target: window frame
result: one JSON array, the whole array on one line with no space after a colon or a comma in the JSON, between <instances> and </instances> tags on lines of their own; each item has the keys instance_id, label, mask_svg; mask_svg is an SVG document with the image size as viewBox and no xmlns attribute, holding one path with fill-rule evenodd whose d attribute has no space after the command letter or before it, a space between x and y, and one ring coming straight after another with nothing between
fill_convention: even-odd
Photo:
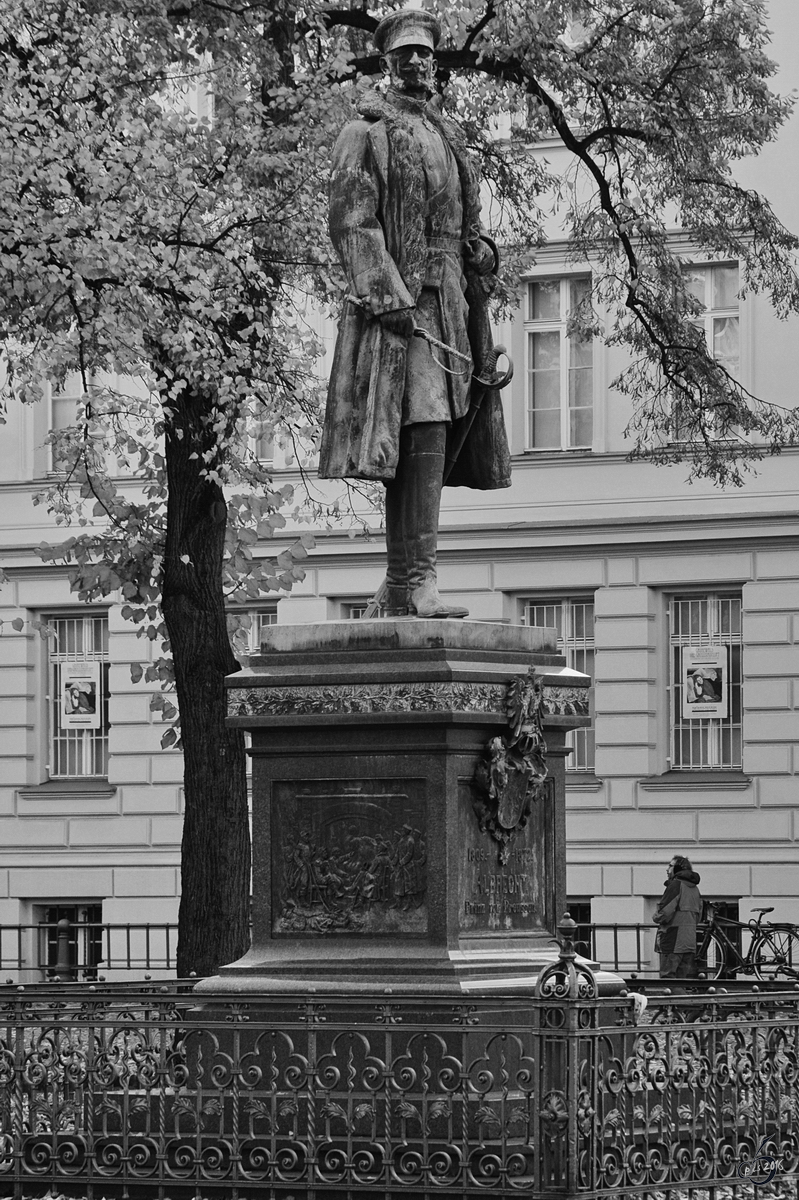
<instances>
[{"instance_id":1,"label":"window frame","mask_svg":"<svg viewBox=\"0 0 799 1200\"><path fill-rule=\"evenodd\" d=\"M30 907L36 936L35 966L45 981L55 978L58 952L58 922L66 917L70 922L70 967L75 979L96 980L104 960L103 947L103 901L99 899L83 901L71 899L50 901L34 901Z\"/></svg>"},{"instance_id":2,"label":"window frame","mask_svg":"<svg viewBox=\"0 0 799 1200\"><path fill-rule=\"evenodd\" d=\"M746 348L745 333L748 339L748 325L745 320L746 308L740 293L741 282L739 261L734 259L706 260L696 261L689 258L682 261L683 273L702 273L705 278L705 295L710 294L710 303L705 305L705 312L690 318L688 322L703 333L705 344L713 361L719 361L719 356L715 355L714 324L716 320L737 317L738 347L737 370L729 373L743 387L748 389L750 382L748 375L749 358ZM713 292L713 270L735 266L738 272L738 289L735 306L715 306ZM690 440L684 435L675 416L670 442L674 445L682 445ZM714 430L711 436L717 436Z\"/></svg>"},{"instance_id":3,"label":"window frame","mask_svg":"<svg viewBox=\"0 0 799 1200\"><path fill-rule=\"evenodd\" d=\"M571 415L576 410L570 402L571 357L571 339L567 332L572 305L572 289L575 284L587 283L589 298L591 294L592 275L590 269L570 272L554 270L525 277L526 290L523 328L525 372L524 428L524 453L531 454L587 453L593 451L597 436L597 401L598 357L596 352L597 340L591 337L590 392L591 435L589 441L572 444L571 433ZM559 333L559 446L538 446L534 444L533 428L532 382L535 369L532 365L532 339L535 334ZM559 283L559 312L557 318L533 318L533 287L555 281ZM578 409L584 409L590 406L582 405Z\"/></svg>"},{"instance_id":4,"label":"window frame","mask_svg":"<svg viewBox=\"0 0 799 1200\"><path fill-rule=\"evenodd\" d=\"M278 601L271 605L265 605L251 611L250 644L251 648L250 653L259 653L261 640L260 636L262 627L278 625Z\"/></svg>"},{"instance_id":5,"label":"window frame","mask_svg":"<svg viewBox=\"0 0 799 1200\"><path fill-rule=\"evenodd\" d=\"M714 322L721 319L728 319L733 316L738 320L738 366L736 378L740 381L741 367L741 349L742 345L741 326L740 265L737 260L720 260L711 262L687 263L683 265L691 273L702 273L705 279L705 295L710 288L710 303L705 305L704 313L691 318L691 323L698 328L703 328L706 344L714 361L718 361L718 357L715 353ZM735 305L715 307L713 292L713 271L732 266L737 269L738 279L738 291L735 297Z\"/></svg>"},{"instance_id":6,"label":"window frame","mask_svg":"<svg viewBox=\"0 0 799 1200\"><path fill-rule=\"evenodd\" d=\"M44 658L44 690L46 723L45 762L46 779L55 783L65 783L69 781L104 781L108 779L109 746L110 654L109 609L82 611L65 609L43 614L41 619L48 630ZM100 662L100 721L96 730L88 727L71 730L61 725L61 665L69 662L80 663ZM88 635L95 642L96 634L90 627L96 621L101 621L101 648L70 655L68 651L52 653L59 622L76 622L82 626L81 642L85 647ZM75 746L75 755L85 767L99 753L102 770L56 770L63 757L70 766L71 746Z\"/></svg>"},{"instance_id":7,"label":"window frame","mask_svg":"<svg viewBox=\"0 0 799 1200\"><path fill-rule=\"evenodd\" d=\"M592 897L567 898L566 910L576 926L573 939L575 948L578 954L590 959L594 957L592 931L594 923L592 915Z\"/></svg>"},{"instance_id":8,"label":"window frame","mask_svg":"<svg viewBox=\"0 0 799 1200\"><path fill-rule=\"evenodd\" d=\"M743 589L730 584L703 590L677 591L666 594L667 668L668 770L696 773L701 772L742 771L744 736L744 668ZM728 647L728 717L682 717L682 648L688 646L704 646L723 645ZM688 637L681 637L674 617L676 604L708 604L707 633L701 632L693 637L690 632L690 612ZM737 631L730 613L729 632L724 633L720 604L737 603ZM685 754L680 738L687 739L691 747L689 756ZM728 735L730 752L724 756L724 732ZM699 748L698 761L694 761L694 740ZM737 656L731 651L737 647Z\"/></svg>"},{"instance_id":9,"label":"window frame","mask_svg":"<svg viewBox=\"0 0 799 1200\"><path fill-rule=\"evenodd\" d=\"M261 466L275 469L275 454L276 444L275 433L267 434L257 432L248 424L247 440L249 450ZM259 423L255 421L256 429Z\"/></svg>"},{"instance_id":10,"label":"window frame","mask_svg":"<svg viewBox=\"0 0 799 1200\"><path fill-rule=\"evenodd\" d=\"M260 653L260 635L263 625L275 625L279 623L278 614L279 600L250 606L231 606L226 609L228 621L228 635L234 653L240 661L246 661L251 655ZM240 622L241 618L250 618L249 628L242 628Z\"/></svg>"},{"instance_id":11,"label":"window frame","mask_svg":"<svg viewBox=\"0 0 799 1200\"><path fill-rule=\"evenodd\" d=\"M341 599L337 601L339 615L337 619L344 620L361 620L365 618L365 612L373 602L374 596L364 598L356 597ZM387 615L384 609L379 609L375 616L368 619L385 619Z\"/></svg>"},{"instance_id":12,"label":"window frame","mask_svg":"<svg viewBox=\"0 0 799 1200\"><path fill-rule=\"evenodd\" d=\"M561 607L561 624L534 626L541 628L555 628L558 632L557 652L565 655L567 667L589 675L593 683L596 648L595 631L596 627L595 592L583 591L571 593L557 593L527 594L521 597L521 624L529 625L529 611L532 606L538 608ZM566 774L573 778L594 775L596 764L595 730L593 726L568 731L565 744L573 750L566 760ZM591 606L591 636L586 638L585 629L587 613L583 614L583 633L581 637L574 634L572 622L576 605ZM582 663L577 660L578 654L584 656Z\"/></svg>"}]
</instances>

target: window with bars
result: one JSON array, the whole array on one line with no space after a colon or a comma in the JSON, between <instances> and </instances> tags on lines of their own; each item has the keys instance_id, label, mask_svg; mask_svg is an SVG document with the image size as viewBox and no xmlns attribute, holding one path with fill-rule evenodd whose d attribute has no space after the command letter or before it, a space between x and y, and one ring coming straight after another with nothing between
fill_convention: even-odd
<instances>
[{"instance_id":1,"label":"window with bars","mask_svg":"<svg viewBox=\"0 0 799 1200\"><path fill-rule=\"evenodd\" d=\"M669 602L671 768L683 770L740 769L742 765L742 664L741 593L718 593L674 595Z\"/></svg>"},{"instance_id":2,"label":"window with bars","mask_svg":"<svg viewBox=\"0 0 799 1200\"><path fill-rule=\"evenodd\" d=\"M594 671L594 599L590 596L553 598L530 598L524 601L522 620L525 625L554 628L558 631L558 652L564 655L568 667L587 674L593 679ZM567 743L573 750L567 761L567 771L593 772L595 765L595 739L593 729L578 729L567 734Z\"/></svg>"},{"instance_id":3,"label":"window with bars","mask_svg":"<svg viewBox=\"0 0 799 1200\"><path fill-rule=\"evenodd\" d=\"M525 325L527 346L527 448L531 450L591 448L593 436L593 340L570 330L569 323L579 309L590 307L591 286L590 277L557 278L550 277L530 282L528 286L528 311Z\"/></svg>"},{"instance_id":4,"label":"window with bars","mask_svg":"<svg viewBox=\"0 0 799 1200\"><path fill-rule=\"evenodd\" d=\"M108 773L108 617L103 613L90 613L77 617L70 614L58 613L43 618L50 631L48 638L48 695L49 756L48 771L50 779L106 778Z\"/></svg>"},{"instance_id":5,"label":"window with bars","mask_svg":"<svg viewBox=\"0 0 799 1200\"><path fill-rule=\"evenodd\" d=\"M60 614L48 615L43 618L50 631L48 639L48 675L49 777L55 779L95 777L107 778L108 758L108 732L109 664L107 615L95 613L82 615Z\"/></svg>"},{"instance_id":6,"label":"window with bars","mask_svg":"<svg viewBox=\"0 0 799 1200\"><path fill-rule=\"evenodd\" d=\"M55 974L59 955L59 922L66 919L70 924L68 942L68 963L76 979L97 979L97 966L102 960L102 904L93 902L79 904L73 903L64 904L34 905L34 911L38 916L38 964L48 978Z\"/></svg>"}]
</instances>

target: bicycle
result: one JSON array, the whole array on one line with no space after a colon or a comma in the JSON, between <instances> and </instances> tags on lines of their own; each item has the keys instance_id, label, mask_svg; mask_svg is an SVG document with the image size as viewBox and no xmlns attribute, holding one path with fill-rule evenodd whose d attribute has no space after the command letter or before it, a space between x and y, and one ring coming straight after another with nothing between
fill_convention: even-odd
<instances>
[{"instance_id":1,"label":"bicycle","mask_svg":"<svg viewBox=\"0 0 799 1200\"><path fill-rule=\"evenodd\" d=\"M757 919L741 922L719 916L711 902L707 902L705 928L697 949L697 963L700 971L710 979L733 977L738 970L745 974L754 974L760 981L773 981L781 978L799 981L799 927L790 923L764 923L765 915L774 911L773 907L755 908L750 910L759 914ZM747 952L744 956L725 931L725 927L750 930L751 938Z\"/></svg>"}]
</instances>

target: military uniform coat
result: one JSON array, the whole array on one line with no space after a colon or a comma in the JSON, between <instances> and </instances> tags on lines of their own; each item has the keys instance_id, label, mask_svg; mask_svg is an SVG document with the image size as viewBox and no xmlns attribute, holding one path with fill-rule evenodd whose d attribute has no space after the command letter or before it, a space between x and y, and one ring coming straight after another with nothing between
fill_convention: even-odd
<instances>
[{"instance_id":1,"label":"military uniform coat","mask_svg":"<svg viewBox=\"0 0 799 1200\"><path fill-rule=\"evenodd\" d=\"M388 100L372 92L363 100L361 117L345 125L334 150L330 190L330 234L348 277L349 297L344 304L331 374L320 458L320 475L390 481L396 473L400 428L404 420L452 420L457 425L469 406L469 375L432 378L428 411L420 410L420 364L429 353L426 344L412 341L410 370L408 341L383 329L377 317L386 312L417 308L417 323L473 359L479 372L491 345L485 285L473 272L463 270L462 245L480 237L478 181L471 160L462 146L459 131L430 105L424 108L395 94ZM479 454L466 444L455 482L478 487L509 486L510 462L498 393L488 393L473 440L481 442ZM432 196L424 156L441 143L451 160L451 197ZM448 403L444 411L439 394L444 379ZM446 165L437 162L438 184ZM427 138L418 128L421 119L429 131ZM452 368L454 360L436 352Z\"/></svg>"}]
</instances>

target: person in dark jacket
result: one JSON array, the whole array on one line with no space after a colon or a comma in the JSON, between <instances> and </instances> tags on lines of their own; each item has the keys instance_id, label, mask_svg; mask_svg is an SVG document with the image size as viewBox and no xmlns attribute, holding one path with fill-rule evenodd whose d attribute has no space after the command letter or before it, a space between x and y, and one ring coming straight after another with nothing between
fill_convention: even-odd
<instances>
[{"instance_id":1,"label":"person in dark jacket","mask_svg":"<svg viewBox=\"0 0 799 1200\"><path fill-rule=\"evenodd\" d=\"M694 871L688 858L676 854L668 865L664 892L657 906L653 919L660 931L658 948L661 956L661 978L686 978L696 975L697 926L702 912L703 902L698 887L700 876Z\"/></svg>"}]
</instances>

